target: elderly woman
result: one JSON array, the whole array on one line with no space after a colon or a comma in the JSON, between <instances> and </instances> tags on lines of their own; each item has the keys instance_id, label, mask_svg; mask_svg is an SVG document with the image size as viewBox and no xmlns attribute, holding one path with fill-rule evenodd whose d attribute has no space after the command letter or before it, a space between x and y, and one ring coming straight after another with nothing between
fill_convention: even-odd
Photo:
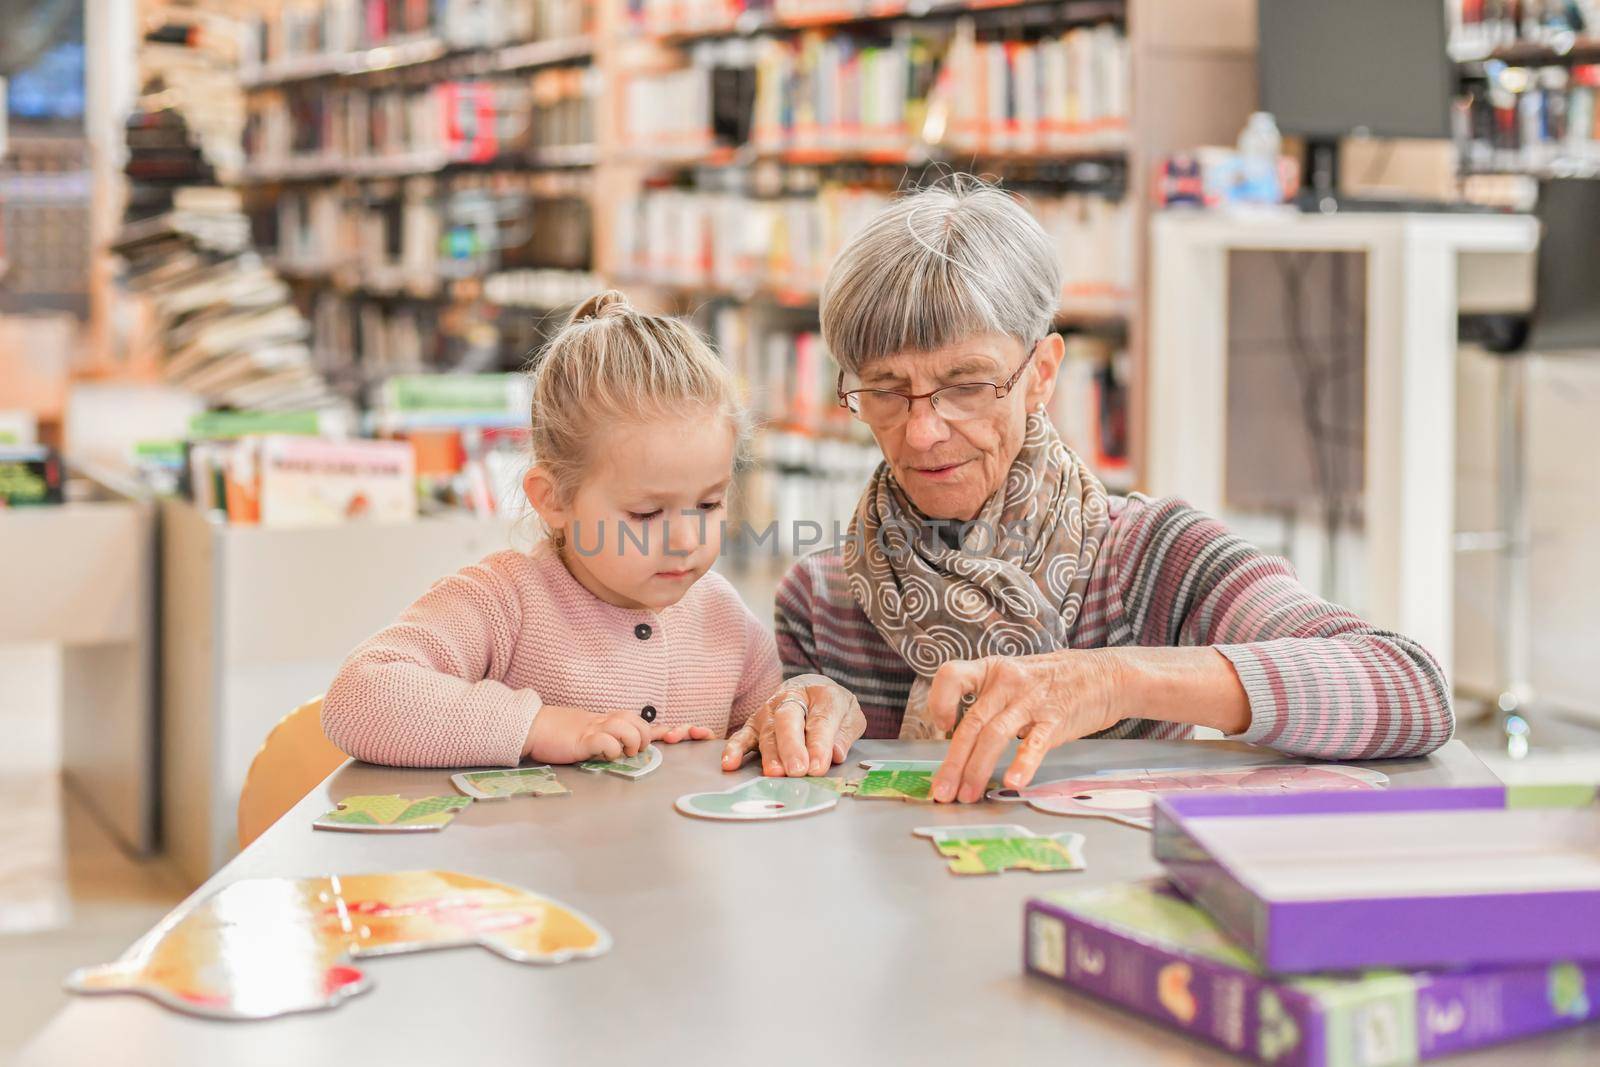
<instances>
[{"instance_id":1,"label":"elderly woman","mask_svg":"<svg viewBox=\"0 0 1600 1067\"><path fill-rule=\"evenodd\" d=\"M861 497L844 543L796 562L777 590L777 637L787 682L727 743L723 767L733 769L757 749L767 775L820 774L859 738L951 738L932 790L937 801L977 801L1008 743L1023 739L1003 781L1010 788L1029 783L1048 750L1076 738L1183 738L1200 725L1290 753L1337 759L1413 756L1432 751L1451 736L1453 717L1444 673L1426 650L1308 592L1284 561L1261 554L1214 519L1174 499L1112 496L1058 435L1046 413L1065 350L1052 326L1061 288L1056 253L1042 228L1011 196L977 181L926 189L892 203L847 245L831 268L820 302L823 338L842 369L839 400L870 429L885 458Z\"/></svg>"}]
</instances>

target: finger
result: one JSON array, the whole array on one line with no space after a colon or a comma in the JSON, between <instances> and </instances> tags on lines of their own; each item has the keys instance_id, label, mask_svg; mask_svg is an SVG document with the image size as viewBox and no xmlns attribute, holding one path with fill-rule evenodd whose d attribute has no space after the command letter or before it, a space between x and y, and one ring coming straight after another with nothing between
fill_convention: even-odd
<instances>
[{"instance_id":1,"label":"finger","mask_svg":"<svg viewBox=\"0 0 1600 1067\"><path fill-rule=\"evenodd\" d=\"M638 726L632 719L613 717L606 720L603 729L620 742L624 754L631 756L636 755L643 743L643 736Z\"/></svg>"},{"instance_id":2,"label":"finger","mask_svg":"<svg viewBox=\"0 0 1600 1067\"><path fill-rule=\"evenodd\" d=\"M777 716L770 711L763 714L759 732L760 754L764 775L772 777L781 777L785 775L785 770L779 755L779 749L777 737Z\"/></svg>"},{"instance_id":3,"label":"finger","mask_svg":"<svg viewBox=\"0 0 1600 1067\"><path fill-rule=\"evenodd\" d=\"M1019 727L1027 721L1028 711L1020 704L1014 704L993 716L980 732L964 771L958 796L959 801L969 803L982 799L995 768L1007 745L1013 741Z\"/></svg>"},{"instance_id":4,"label":"finger","mask_svg":"<svg viewBox=\"0 0 1600 1067\"><path fill-rule=\"evenodd\" d=\"M591 758L598 758L608 760L618 759L622 754L622 746L620 741L610 733L603 730L597 730L591 740L590 746Z\"/></svg>"},{"instance_id":5,"label":"finger","mask_svg":"<svg viewBox=\"0 0 1600 1067\"><path fill-rule=\"evenodd\" d=\"M652 742L675 743L687 735L687 727L680 725L669 726L658 723L646 724L645 735Z\"/></svg>"},{"instance_id":6,"label":"finger","mask_svg":"<svg viewBox=\"0 0 1600 1067\"><path fill-rule=\"evenodd\" d=\"M739 768L751 752L757 748L757 735L754 727L748 722L731 735L725 745L722 756L722 764L724 771L733 771Z\"/></svg>"},{"instance_id":7,"label":"finger","mask_svg":"<svg viewBox=\"0 0 1600 1067\"><path fill-rule=\"evenodd\" d=\"M652 726L649 731L649 740L669 744L676 744L685 740L696 741L709 739L712 735L708 728L700 726L692 726L686 727L680 726L672 727Z\"/></svg>"},{"instance_id":8,"label":"finger","mask_svg":"<svg viewBox=\"0 0 1600 1067\"><path fill-rule=\"evenodd\" d=\"M777 754L778 759L789 776L802 777L808 773L809 761L805 743L805 722L809 715L809 703L805 708L794 698L781 703L773 715Z\"/></svg>"},{"instance_id":9,"label":"finger","mask_svg":"<svg viewBox=\"0 0 1600 1067\"><path fill-rule=\"evenodd\" d=\"M996 679L988 677L987 670L985 677L980 680L975 690L977 694L953 732L945 759L934 776L930 795L938 802L948 802L955 799L969 759L980 734L990 719L1001 711L1007 702ZM992 661L978 661L985 666Z\"/></svg>"},{"instance_id":10,"label":"finger","mask_svg":"<svg viewBox=\"0 0 1600 1067\"><path fill-rule=\"evenodd\" d=\"M942 732L948 732L956 726L963 698L978 691L986 675L985 661L952 660L939 667L931 681L927 702L927 711L930 719Z\"/></svg>"},{"instance_id":11,"label":"finger","mask_svg":"<svg viewBox=\"0 0 1600 1067\"><path fill-rule=\"evenodd\" d=\"M845 712L845 707L840 693L821 686L808 689L809 706L814 710L805 718L804 726L805 744L810 775L823 775L832 763L833 744Z\"/></svg>"},{"instance_id":12,"label":"finger","mask_svg":"<svg viewBox=\"0 0 1600 1067\"><path fill-rule=\"evenodd\" d=\"M1020 789L1031 783L1046 754L1060 742L1055 735L1056 731L1041 723L1034 723L1025 732L1025 736L1004 776L1003 785L1010 789Z\"/></svg>"},{"instance_id":13,"label":"finger","mask_svg":"<svg viewBox=\"0 0 1600 1067\"><path fill-rule=\"evenodd\" d=\"M856 697L851 693L848 709L834 741L832 756L833 763L838 764L845 762L854 743L864 735L867 727L867 721Z\"/></svg>"}]
</instances>

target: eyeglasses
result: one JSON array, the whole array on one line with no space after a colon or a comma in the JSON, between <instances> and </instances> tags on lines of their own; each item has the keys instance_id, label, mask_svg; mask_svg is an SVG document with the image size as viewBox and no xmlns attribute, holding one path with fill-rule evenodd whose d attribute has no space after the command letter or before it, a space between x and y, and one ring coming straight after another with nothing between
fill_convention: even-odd
<instances>
[{"instance_id":1,"label":"eyeglasses","mask_svg":"<svg viewBox=\"0 0 1600 1067\"><path fill-rule=\"evenodd\" d=\"M857 419L872 426L883 427L895 425L907 418L915 401L926 398L939 417L949 421L959 421L981 417L989 413L997 401L1008 395L1029 365L1038 346L1036 341L1016 370L1004 383L974 382L951 385L930 392L914 394L891 390L865 388L845 392L843 388L844 374L840 372L836 389L840 406L847 407Z\"/></svg>"}]
</instances>

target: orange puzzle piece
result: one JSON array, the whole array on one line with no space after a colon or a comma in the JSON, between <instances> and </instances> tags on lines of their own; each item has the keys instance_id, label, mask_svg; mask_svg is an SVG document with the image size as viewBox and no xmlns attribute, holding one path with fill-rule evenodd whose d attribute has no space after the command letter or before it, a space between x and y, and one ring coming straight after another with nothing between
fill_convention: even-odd
<instances>
[{"instance_id":1,"label":"orange puzzle piece","mask_svg":"<svg viewBox=\"0 0 1600 1067\"><path fill-rule=\"evenodd\" d=\"M172 914L114 963L77 970L66 980L69 990L85 993L134 992L187 1012L221 1019L255 1019L333 1007L371 987L371 981L351 961L361 957L476 944L517 962L551 964L600 955L611 947L610 935L596 923L564 905L512 886L450 871L409 871L391 873L241 880Z\"/></svg>"}]
</instances>

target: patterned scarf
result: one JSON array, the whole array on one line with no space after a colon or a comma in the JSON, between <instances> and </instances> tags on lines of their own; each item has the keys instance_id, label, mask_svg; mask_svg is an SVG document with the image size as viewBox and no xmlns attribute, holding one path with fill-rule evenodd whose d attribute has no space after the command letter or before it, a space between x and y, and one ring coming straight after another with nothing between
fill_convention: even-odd
<instances>
[{"instance_id":1,"label":"patterned scarf","mask_svg":"<svg viewBox=\"0 0 1600 1067\"><path fill-rule=\"evenodd\" d=\"M887 464L880 465L859 502L842 553L851 593L877 630L917 673L899 736L904 740L943 737L926 717L926 698L932 675L946 660L1043 653L1065 647L1082 605L1092 566L1110 524L1105 488L1060 438L1045 413L1036 410L1028 415L1023 445L999 492L993 495L965 531L963 547L954 547L921 517L892 477Z\"/></svg>"}]
</instances>

